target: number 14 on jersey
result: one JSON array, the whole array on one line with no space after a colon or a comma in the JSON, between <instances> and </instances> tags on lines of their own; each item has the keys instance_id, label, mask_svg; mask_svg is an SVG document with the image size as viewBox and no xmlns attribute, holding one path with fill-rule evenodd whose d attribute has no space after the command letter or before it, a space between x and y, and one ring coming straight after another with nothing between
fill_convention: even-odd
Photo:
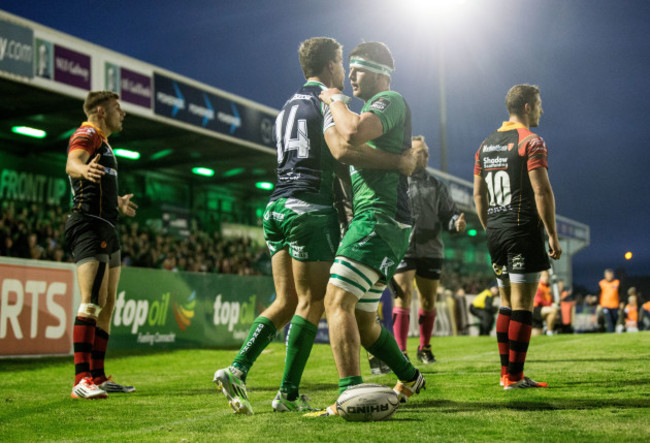
<instances>
[{"instance_id":1,"label":"number 14 on jersey","mask_svg":"<svg viewBox=\"0 0 650 443\"><path fill-rule=\"evenodd\" d=\"M299 106L295 105L290 109L283 134L281 125L284 119L284 109L278 116L275 127L277 146L278 163L282 163L285 153L291 151L297 151L297 158L306 158L309 156L310 144L306 119L297 119L297 126L296 137L291 138L296 120L296 113Z\"/></svg>"}]
</instances>

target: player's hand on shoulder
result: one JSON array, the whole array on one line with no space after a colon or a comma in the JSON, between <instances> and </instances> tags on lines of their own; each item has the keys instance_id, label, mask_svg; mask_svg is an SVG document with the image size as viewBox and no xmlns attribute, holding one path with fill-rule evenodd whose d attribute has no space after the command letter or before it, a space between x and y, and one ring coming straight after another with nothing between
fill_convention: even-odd
<instances>
[{"instance_id":1,"label":"player's hand on shoulder","mask_svg":"<svg viewBox=\"0 0 650 443\"><path fill-rule=\"evenodd\" d=\"M134 217L136 214L136 210L139 206L130 200L134 197L134 194L127 194L123 196L118 196L118 207L121 213L127 216Z\"/></svg>"},{"instance_id":2,"label":"player's hand on shoulder","mask_svg":"<svg viewBox=\"0 0 650 443\"><path fill-rule=\"evenodd\" d=\"M86 168L83 174L83 178L90 181L94 183L98 183L101 179L101 178L105 173L104 167L98 163L101 156L102 155L98 154L86 165Z\"/></svg>"},{"instance_id":3,"label":"player's hand on shoulder","mask_svg":"<svg viewBox=\"0 0 650 443\"><path fill-rule=\"evenodd\" d=\"M341 93L343 92L336 88L331 88L324 90L320 93L319 97L322 102L326 104L331 104L331 100L332 96L338 94L343 94Z\"/></svg>"}]
</instances>

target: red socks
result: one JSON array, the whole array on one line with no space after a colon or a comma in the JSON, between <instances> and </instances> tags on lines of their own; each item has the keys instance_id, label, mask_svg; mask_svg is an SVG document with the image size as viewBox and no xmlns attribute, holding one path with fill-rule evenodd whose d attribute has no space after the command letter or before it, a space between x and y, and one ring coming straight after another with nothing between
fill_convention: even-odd
<instances>
[{"instance_id":1,"label":"red socks","mask_svg":"<svg viewBox=\"0 0 650 443\"><path fill-rule=\"evenodd\" d=\"M523 375L524 364L530 339L532 328L532 312L523 310L514 310L512 313L508 331L509 347L508 379L511 381L518 381L522 379Z\"/></svg>"},{"instance_id":2,"label":"red socks","mask_svg":"<svg viewBox=\"0 0 650 443\"><path fill-rule=\"evenodd\" d=\"M409 327L410 313L410 309L406 309L397 307L393 307L393 330L396 341L399 347L402 352L406 352L406 346L408 334Z\"/></svg>"},{"instance_id":3,"label":"red socks","mask_svg":"<svg viewBox=\"0 0 650 443\"><path fill-rule=\"evenodd\" d=\"M104 369L104 365L105 355L109 338L109 334L99 327L96 327L95 336L91 357L90 368L91 375L96 384L100 384L106 380Z\"/></svg>"},{"instance_id":4,"label":"red socks","mask_svg":"<svg viewBox=\"0 0 650 443\"><path fill-rule=\"evenodd\" d=\"M77 316L75 320L73 330L73 344L75 368L75 380L74 385L78 384L82 379L91 376L90 370L91 356L95 336L96 320L90 318Z\"/></svg>"},{"instance_id":5,"label":"red socks","mask_svg":"<svg viewBox=\"0 0 650 443\"><path fill-rule=\"evenodd\" d=\"M501 376L507 374L509 359L509 354L510 348L508 335L512 312L511 308L500 307L496 322L496 331L501 367Z\"/></svg>"},{"instance_id":6,"label":"red socks","mask_svg":"<svg viewBox=\"0 0 650 443\"><path fill-rule=\"evenodd\" d=\"M420 339L420 345L419 349L423 349L425 347L430 346L430 341L435 321L436 313L436 307L432 311L426 312L420 308L418 313L419 315L418 321L419 325Z\"/></svg>"}]
</instances>

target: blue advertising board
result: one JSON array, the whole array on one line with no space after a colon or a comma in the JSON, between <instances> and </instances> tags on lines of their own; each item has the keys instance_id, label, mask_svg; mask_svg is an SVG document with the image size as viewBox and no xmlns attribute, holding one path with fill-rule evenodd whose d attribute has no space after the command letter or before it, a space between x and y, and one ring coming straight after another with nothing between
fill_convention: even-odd
<instances>
[{"instance_id":1,"label":"blue advertising board","mask_svg":"<svg viewBox=\"0 0 650 443\"><path fill-rule=\"evenodd\" d=\"M251 106L220 96L208 91L154 72L154 110L155 114L166 117L261 145L274 149L273 140L273 124L276 114L256 109Z\"/></svg>"}]
</instances>

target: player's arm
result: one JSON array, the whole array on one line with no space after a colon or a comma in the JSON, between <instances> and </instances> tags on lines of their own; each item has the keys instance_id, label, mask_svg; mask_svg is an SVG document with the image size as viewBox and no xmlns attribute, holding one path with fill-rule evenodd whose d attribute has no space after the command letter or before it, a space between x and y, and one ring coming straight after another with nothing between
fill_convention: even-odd
<instances>
[{"instance_id":1,"label":"player's arm","mask_svg":"<svg viewBox=\"0 0 650 443\"><path fill-rule=\"evenodd\" d=\"M421 155L419 151L411 149L402 154L394 154L375 149L365 144L359 145L354 145L346 141L339 132L336 126L331 126L325 132L325 140L334 158L340 162L345 164L352 165L358 168L384 169L391 170L396 169L401 173L410 176L422 160Z\"/></svg>"},{"instance_id":2,"label":"player's arm","mask_svg":"<svg viewBox=\"0 0 650 443\"><path fill-rule=\"evenodd\" d=\"M441 182L439 182L437 191L439 195L438 200L438 209L439 219L448 232L453 233L460 232L464 232L466 228L466 223L464 213L458 211L455 203L452 198L446 185Z\"/></svg>"},{"instance_id":3,"label":"player's arm","mask_svg":"<svg viewBox=\"0 0 650 443\"><path fill-rule=\"evenodd\" d=\"M476 208L479 219L484 230L486 229L487 223L487 212L488 206L487 191L487 187L482 177L478 175L474 175L473 194L474 203Z\"/></svg>"},{"instance_id":4,"label":"player's arm","mask_svg":"<svg viewBox=\"0 0 650 443\"><path fill-rule=\"evenodd\" d=\"M103 166L99 164L100 155L98 154L94 156L92 160L88 162L90 158L90 153L83 149L73 149L68 154L66 165L66 173L71 177L77 179L83 178L92 182L97 183L101 180L101 177L105 174Z\"/></svg>"},{"instance_id":5,"label":"player's arm","mask_svg":"<svg viewBox=\"0 0 650 443\"><path fill-rule=\"evenodd\" d=\"M528 172L535 198L535 201L538 213L543 222L549 237L549 256L555 259L559 259L562 252L556 228L555 213L555 203L554 196L546 168L544 167L538 167Z\"/></svg>"},{"instance_id":6,"label":"player's arm","mask_svg":"<svg viewBox=\"0 0 650 443\"><path fill-rule=\"evenodd\" d=\"M360 115L351 111L343 101L336 101L332 102L332 96L342 95L341 91L335 88L331 88L321 92L320 98L324 103L329 105L337 130L341 135L345 142L358 146L383 135L383 125L380 119L372 112L365 112Z\"/></svg>"}]
</instances>

